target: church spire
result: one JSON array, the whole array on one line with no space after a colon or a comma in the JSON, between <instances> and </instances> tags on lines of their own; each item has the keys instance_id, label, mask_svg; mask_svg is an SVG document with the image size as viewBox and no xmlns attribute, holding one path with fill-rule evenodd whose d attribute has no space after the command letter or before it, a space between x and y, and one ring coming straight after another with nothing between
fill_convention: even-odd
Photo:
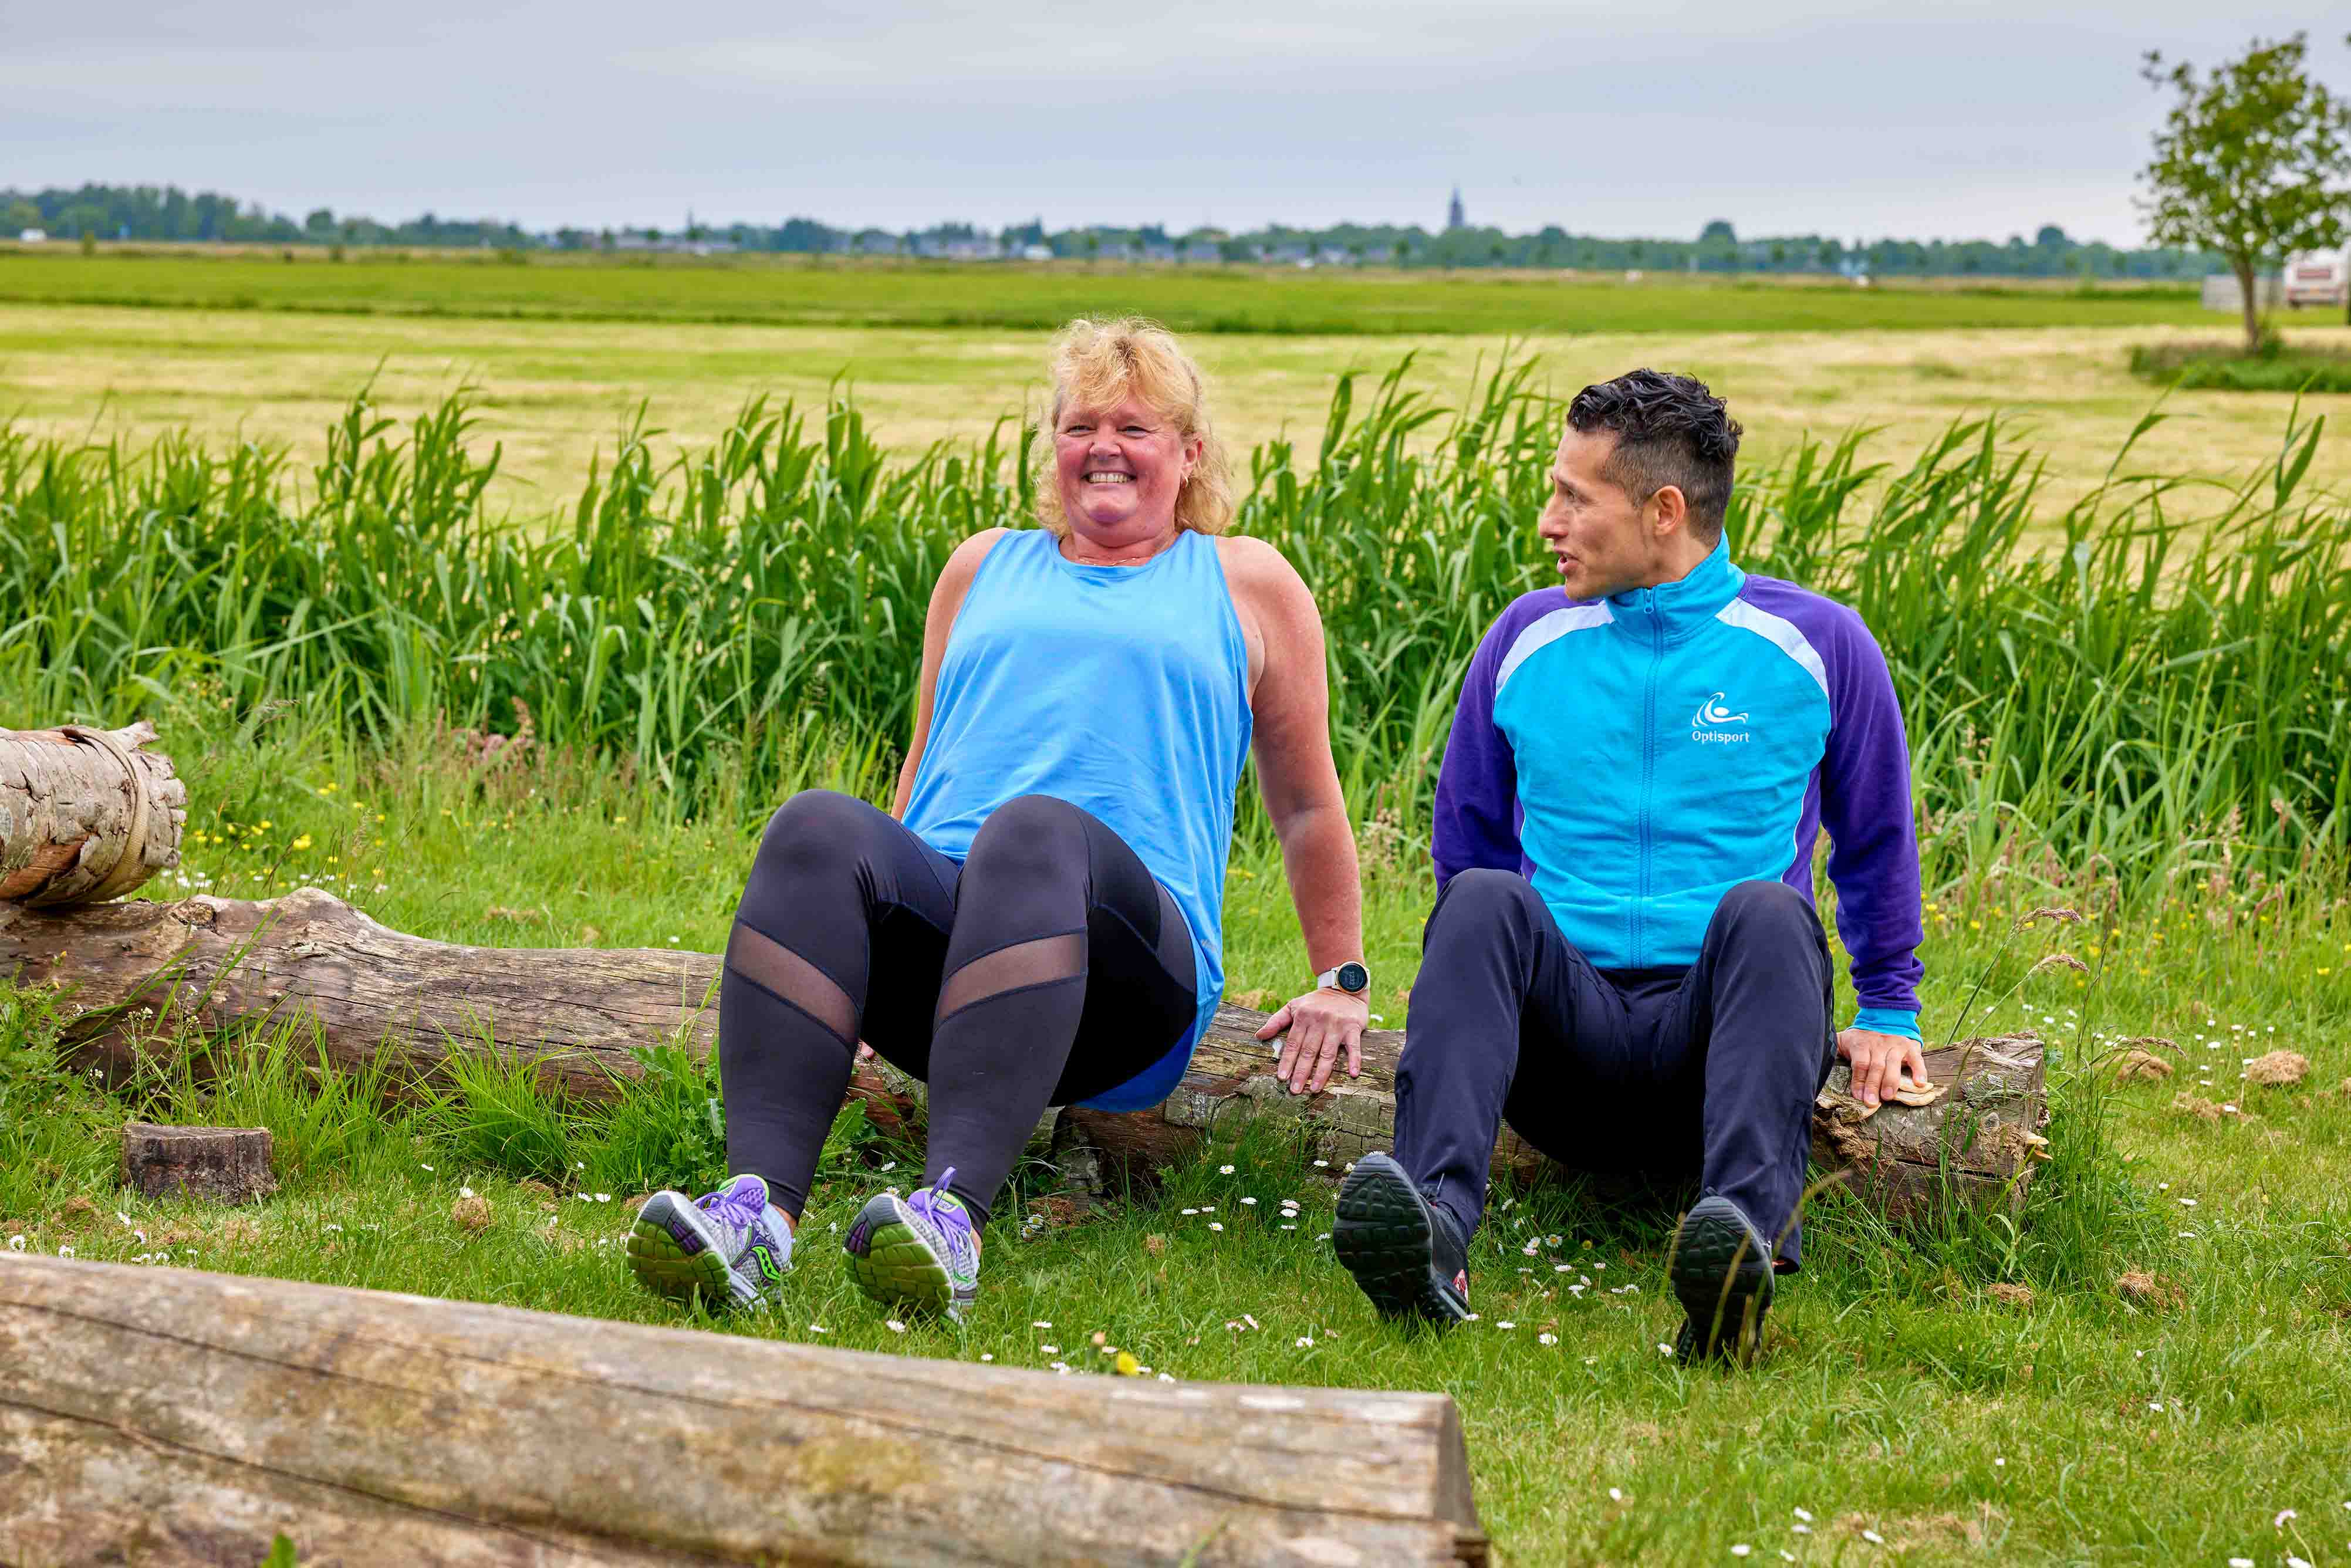
<instances>
[{"instance_id":1,"label":"church spire","mask_svg":"<svg viewBox=\"0 0 2351 1568\"><path fill-rule=\"evenodd\" d=\"M1447 229L1457 230L1466 227L1466 216L1460 191L1457 183L1453 190L1447 211Z\"/></svg>"}]
</instances>

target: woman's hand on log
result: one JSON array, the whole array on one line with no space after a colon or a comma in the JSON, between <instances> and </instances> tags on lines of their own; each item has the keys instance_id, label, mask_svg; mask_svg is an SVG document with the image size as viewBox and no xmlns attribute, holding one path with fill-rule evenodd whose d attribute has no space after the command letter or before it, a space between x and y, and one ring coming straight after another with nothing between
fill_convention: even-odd
<instances>
[{"instance_id":1,"label":"woman's hand on log","mask_svg":"<svg viewBox=\"0 0 2351 1568\"><path fill-rule=\"evenodd\" d=\"M1284 1034L1274 1074L1294 1092L1321 1092L1343 1052L1348 1076L1360 1077L1362 1070L1361 1037L1369 1020L1367 998L1337 989L1321 988L1295 998L1268 1018L1257 1035L1263 1041Z\"/></svg>"},{"instance_id":2,"label":"woman's hand on log","mask_svg":"<svg viewBox=\"0 0 2351 1568\"><path fill-rule=\"evenodd\" d=\"M1848 1029L1837 1035L1837 1052L1851 1063L1851 1095L1863 1105L1873 1107L1894 1097L1901 1086L1901 1078L1906 1070L1913 1084L1926 1084L1927 1074L1919 1042L1905 1038L1858 1029Z\"/></svg>"}]
</instances>

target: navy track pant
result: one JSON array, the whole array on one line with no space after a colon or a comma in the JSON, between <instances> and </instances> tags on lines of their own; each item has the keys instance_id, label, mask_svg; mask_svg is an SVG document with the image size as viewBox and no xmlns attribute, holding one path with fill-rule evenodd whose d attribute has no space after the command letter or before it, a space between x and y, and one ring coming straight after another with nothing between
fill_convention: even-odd
<instances>
[{"instance_id":1,"label":"navy track pant","mask_svg":"<svg viewBox=\"0 0 2351 1568\"><path fill-rule=\"evenodd\" d=\"M1831 1016L1833 972L1824 931L1812 902L1776 881L1736 884L1717 907L1694 965L1660 969L1600 971L1565 938L1531 883L1514 873L1472 868L1450 879L1429 918L1396 1082L1395 1156L1426 1194L1474 1231L1484 1207L1491 1153L1502 1122L1547 1155L1573 1169L1687 1177L1737 1203L1767 1237L1780 1238L1779 1262L1791 1270L1801 1260L1796 1214L1807 1168L1812 1104L1835 1058Z\"/></svg>"}]
</instances>

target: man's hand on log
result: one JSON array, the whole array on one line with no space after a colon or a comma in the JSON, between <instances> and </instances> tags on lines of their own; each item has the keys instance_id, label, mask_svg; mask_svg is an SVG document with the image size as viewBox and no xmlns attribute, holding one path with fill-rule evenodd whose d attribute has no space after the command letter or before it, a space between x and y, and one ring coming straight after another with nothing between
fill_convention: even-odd
<instances>
[{"instance_id":1,"label":"man's hand on log","mask_svg":"<svg viewBox=\"0 0 2351 1568\"><path fill-rule=\"evenodd\" d=\"M1334 989L1317 989L1296 998L1270 1016L1257 1033L1261 1041L1287 1032L1277 1057L1275 1074L1294 1093L1322 1092L1343 1051L1349 1077L1360 1077L1362 1070L1361 1038L1369 1019L1367 998Z\"/></svg>"},{"instance_id":2,"label":"man's hand on log","mask_svg":"<svg viewBox=\"0 0 2351 1568\"><path fill-rule=\"evenodd\" d=\"M1919 1041L1859 1029L1846 1029L1837 1036L1837 1052L1851 1063L1851 1096L1867 1108L1896 1096L1906 1071L1913 1083L1924 1086L1928 1079Z\"/></svg>"}]
</instances>

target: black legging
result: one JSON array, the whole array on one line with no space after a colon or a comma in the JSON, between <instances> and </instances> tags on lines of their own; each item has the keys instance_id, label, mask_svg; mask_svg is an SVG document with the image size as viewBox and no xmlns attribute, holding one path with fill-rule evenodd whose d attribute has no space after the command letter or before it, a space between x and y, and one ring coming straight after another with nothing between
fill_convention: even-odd
<instances>
[{"instance_id":1,"label":"black legging","mask_svg":"<svg viewBox=\"0 0 2351 1568\"><path fill-rule=\"evenodd\" d=\"M1047 796L1023 796L1003 805L980 827L960 868L884 812L850 796L811 789L793 797L769 821L738 910L721 980L719 1053L731 1171L763 1176L776 1205L796 1217L804 1208L822 1144L847 1090L858 1039L928 1086L927 1185L953 1167L951 1189L983 1219L1044 1108L1095 1096L1134 1077L1174 1048L1196 1014L1195 966L1188 927L1173 901L1122 838L1082 809Z\"/></svg>"}]
</instances>

